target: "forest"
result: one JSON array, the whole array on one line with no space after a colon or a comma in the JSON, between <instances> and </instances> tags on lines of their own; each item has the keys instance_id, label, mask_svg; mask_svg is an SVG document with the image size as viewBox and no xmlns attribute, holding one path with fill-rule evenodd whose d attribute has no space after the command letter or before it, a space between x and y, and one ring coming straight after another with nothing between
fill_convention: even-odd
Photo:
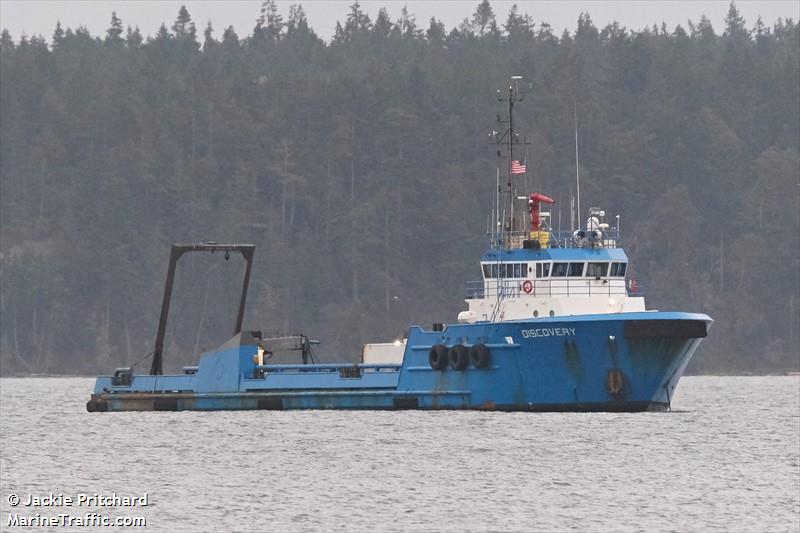
<instances>
[{"instance_id":1,"label":"forest","mask_svg":"<svg viewBox=\"0 0 800 533\"><path fill-rule=\"evenodd\" d=\"M651 309L705 312L716 320L688 372L729 374L781 372L800 369L800 33L795 20L745 21L732 2L722 28L714 28L706 17L674 27L596 27L587 11L563 34L517 7L500 14L485 0L458 27L446 28L439 20L420 21L406 10L394 21L382 10L372 19L357 2L349 6L329 43L313 32L299 4L282 17L274 0L268 0L253 15L253 28L220 28L194 20L183 6L171 25L133 29L113 13L104 35L56 24L52 36L0 37L0 370L4 374L93 374L132 364L146 372L156 330L171 242L251 242L257 246L244 327L276 335L302 332L322 343L315 349L321 361L357 360L364 342L392 341L413 325L453 321L464 308L464 283L480 278L479 257L488 244L487 221L496 194L497 149L489 140L503 107L495 95L513 74L523 76L529 91L515 107L516 130L526 136L527 170L520 191L540 191L556 199L552 215L568 219L576 172L574 119L578 122L582 203L621 217L622 242L630 259L629 276L639 281ZM179 265L165 351L165 371L190 363L231 336L243 270L241 256L187 255Z\"/></svg>"}]
</instances>

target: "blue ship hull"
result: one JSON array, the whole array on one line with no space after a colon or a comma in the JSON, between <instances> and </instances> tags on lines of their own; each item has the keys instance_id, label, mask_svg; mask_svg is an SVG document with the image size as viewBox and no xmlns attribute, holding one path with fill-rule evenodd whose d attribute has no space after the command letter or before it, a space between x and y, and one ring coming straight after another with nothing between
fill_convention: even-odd
<instances>
[{"instance_id":1,"label":"blue ship hull","mask_svg":"<svg viewBox=\"0 0 800 533\"><path fill-rule=\"evenodd\" d=\"M135 411L297 409L463 409L518 411L638 411L668 409L678 381L712 322L708 315L676 312L635 312L532 319L491 323L453 324L440 331L428 331L415 326L410 329L402 364L260 365L253 363L258 339L243 331L216 351L203 354L199 364L178 375L134 375L124 383L115 382L112 376L99 376L87 409L91 411ZM490 352L489 362L483 369L470 365L463 369L433 370L428 356L434 345L470 347L483 344Z\"/></svg>"}]
</instances>

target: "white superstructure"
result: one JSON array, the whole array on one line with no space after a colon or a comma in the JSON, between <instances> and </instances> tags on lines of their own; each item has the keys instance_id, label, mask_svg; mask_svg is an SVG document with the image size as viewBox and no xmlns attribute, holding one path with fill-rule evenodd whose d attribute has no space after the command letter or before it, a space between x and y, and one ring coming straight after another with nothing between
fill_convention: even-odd
<instances>
[{"instance_id":1,"label":"white superstructure","mask_svg":"<svg viewBox=\"0 0 800 533\"><path fill-rule=\"evenodd\" d=\"M505 240L498 243L483 256L481 262L483 280L468 283L466 300L469 310L459 313L458 320L463 323L512 320L527 318L645 311L645 302L639 284L628 276L628 260L623 250L617 247L619 234L601 219L605 212L593 207L585 228L559 237L534 225L536 230L512 236L504 235Z\"/></svg>"}]
</instances>

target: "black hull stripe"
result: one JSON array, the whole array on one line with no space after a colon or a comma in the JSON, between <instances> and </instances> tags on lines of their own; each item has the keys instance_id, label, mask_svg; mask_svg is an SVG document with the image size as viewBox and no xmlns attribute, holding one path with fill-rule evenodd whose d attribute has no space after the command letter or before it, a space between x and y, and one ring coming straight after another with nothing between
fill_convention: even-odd
<instances>
[{"instance_id":1,"label":"black hull stripe","mask_svg":"<svg viewBox=\"0 0 800 533\"><path fill-rule=\"evenodd\" d=\"M202 411L229 410L348 410L352 411L387 410L420 410L424 411L459 410L512 412L630 412L663 411L669 410L669 404L661 402L639 401L619 401L613 402L544 404L491 404L465 407L437 406L420 406L415 401L395 402L393 406L353 406L331 407L316 406L312 407L296 407L284 404L281 398L272 398L260 400L252 407L240 406L227 408L222 406L218 409L182 409L177 398L153 398L152 408L144 409L140 400L136 402L135 411L177 411L181 410ZM95 399L87 403L87 411L92 412L107 412L114 411L108 401L101 399ZM117 411L128 411L125 407L126 400L122 398L114 398L122 408Z\"/></svg>"}]
</instances>

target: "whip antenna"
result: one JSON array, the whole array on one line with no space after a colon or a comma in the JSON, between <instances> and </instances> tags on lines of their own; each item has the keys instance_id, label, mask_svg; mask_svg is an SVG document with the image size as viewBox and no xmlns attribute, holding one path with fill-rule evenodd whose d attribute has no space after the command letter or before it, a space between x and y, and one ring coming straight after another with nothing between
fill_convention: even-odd
<instances>
[{"instance_id":1,"label":"whip antenna","mask_svg":"<svg viewBox=\"0 0 800 533\"><path fill-rule=\"evenodd\" d=\"M576 182L577 204L577 217L578 227L580 227L581 221L580 192L579 162L578 137L577 108L575 99L574 101L574 121L575 143L575 152L576 174Z\"/></svg>"}]
</instances>

